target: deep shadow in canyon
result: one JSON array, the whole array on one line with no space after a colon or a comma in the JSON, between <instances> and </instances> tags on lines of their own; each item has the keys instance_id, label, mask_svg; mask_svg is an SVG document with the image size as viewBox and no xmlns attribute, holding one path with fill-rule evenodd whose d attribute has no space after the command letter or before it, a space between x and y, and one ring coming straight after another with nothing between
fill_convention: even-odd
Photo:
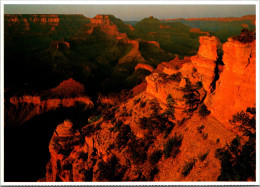
<instances>
[{"instance_id":1,"label":"deep shadow in canyon","mask_svg":"<svg viewBox=\"0 0 260 187\"><path fill-rule=\"evenodd\" d=\"M77 105L76 107L66 108L61 108L57 110L50 111L43 114L37 116L26 122L19 127L15 128L5 128L4 145L4 158L5 162L4 169L5 176L4 181L7 182L19 182L36 181L41 178L45 176L46 169L46 165L50 158L50 155L48 146L54 131L58 124L62 123L66 119L70 119L74 124L74 128L79 127L84 124L86 125L88 117L92 110L84 110L83 105Z\"/></svg>"}]
</instances>

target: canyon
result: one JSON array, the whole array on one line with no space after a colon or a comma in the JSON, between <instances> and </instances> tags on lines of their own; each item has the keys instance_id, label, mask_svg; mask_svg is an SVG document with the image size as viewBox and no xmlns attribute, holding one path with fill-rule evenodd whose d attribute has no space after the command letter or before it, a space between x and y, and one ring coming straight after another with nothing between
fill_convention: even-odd
<instances>
[{"instance_id":1,"label":"canyon","mask_svg":"<svg viewBox=\"0 0 260 187\"><path fill-rule=\"evenodd\" d=\"M115 178L111 180L138 180L142 179L160 181L178 181L187 180L216 181L221 168L219 160L215 158L215 149L222 147L236 136L236 132L225 125L234 114L249 107L255 107L255 72L255 43L243 44L231 39L223 45L223 59L224 67L215 89L210 88L210 84L214 81L218 47L219 43L218 38L205 36L200 38L200 46L198 55L192 57L188 60L177 60L181 65L178 70L173 66L165 62L169 66L156 71L146 78L147 85L146 89L124 103L115 105L119 111L114 114L114 118L109 120L104 116L99 120L83 127L80 131L73 129L73 124L69 121L65 121L57 126L49 145L51 158L46 167L46 177L38 181L91 181L110 180L110 176L102 175L108 170L102 170L107 165L115 174ZM140 127L141 119L150 116L154 107L154 102L159 104L159 116L167 107L167 98L170 94L175 102L175 118L171 117L167 118L175 124L168 137L181 137L181 145L176 157L167 158L163 157L159 160L154 178L150 178L155 166L150 164L148 155L152 154L157 150L162 150L166 140L158 129L162 124L158 124L152 129L144 129ZM184 98L185 92L183 88L187 87L188 79L193 86L200 81L203 86L196 89L198 106L205 101L211 113L203 121L196 111L196 106L187 105ZM195 163L188 176L183 175L182 169L188 162ZM240 89L235 89L240 85L241 89L246 89L246 94L253 97L244 97ZM119 140L119 138L122 133L133 138ZM122 123L119 132L110 129L117 128L116 123ZM197 130L201 125L205 126L202 134ZM205 160L199 159L202 154L207 155ZM149 141L148 134L157 138ZM243 58L236 58L236 54L242 54ZM186 113L189 108L193 110L192 114ZM126 147L120 144L120 141L127 143ZM128 126L132 131L123 131ZM232 55L228 52L231 47L233 51ZM229 84L237 80L239 84ZM230 68L231 64L239 69ZM172 77L180 72L179 77ZM145 144L144 148L140 147L141 143ZM133 144L138 147L127 147ZM171 63L176 64L173 59ZM236 64L232 63L236 59ZM142 102L147 104L142 106ZM132 156L137 153L137 157ZM229 75L227 79L225 74ZM242 103L235 104L238 101Z\"/></svg>"},{"instance_id":2,"label":"canyon","mask_svg":"<svg viewBox=\"0 0 260 187\"><path fill-rule=\"evenodd\" d=\"M5 181L71 182L96 181L218 181L225 175L226 161L218 154L234 145L239 137L239 148L247 148L250 137L237 127L238 114L244 115L245 119L251 117L248 123L253 122L254 110L256 106L256 41L252 33L244 29L245 38L231 36L224 42L211 32L179 23L168 24L152 17L146 18L136 26L129 25L112 15L98 15L93 18L86 18L79 15L5 15L6 39L11 42L6 44L5 100ZM22 50L19 39L26 42L27 34L37 35L36 40L43 38L36 34L42 32L42 24L49 34L47 39L36 47L26 43L29 47ZM253 23L253 16L246 16L241 18L221 18L227 25L240 20L245 24ZM194 18L185 21L219 21L220 18ZM14 46L22 51L16 55L10 55ZM12 80L12 75L20 76L20 80ZM21 64L17 63L18 56L24 58ZM242 180L256 180L253 175ZM249 160L253 160L255 155L251 153ZM13 65L17 65L18 71L12 69ZM65 32L68 25L72 25L69 31ZM11 32L11 28L16 28L15 32ZM21 158L16 158L18 152ZM25 70L21 77L21 70Z\"/></svg>"}]
</instances>

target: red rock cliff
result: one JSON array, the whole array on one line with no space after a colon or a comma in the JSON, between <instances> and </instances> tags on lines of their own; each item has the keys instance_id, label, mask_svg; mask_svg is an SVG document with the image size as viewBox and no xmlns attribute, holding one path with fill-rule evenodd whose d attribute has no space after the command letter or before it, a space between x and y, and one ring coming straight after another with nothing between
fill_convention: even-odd
<instances>
[{"instance_id":1,"label":"red rock cliff","mask_svg":"<svg viewBox=\"0 0 260 187\"><path fill-rule=\"evenodd\" d=\"M5 23L9 24L7 25L9 26L18 24L23 26L24 30L26 31L30 30L31 24L49 25L53 27L52 28L51 30L54 30L56 26L58 26L60 22L58 15L46 15L42 14L32 15L25 15L27 16L21 15L16 14L14 15L5 15Z\"/></svg>"},{"instance_id":2,"label":"red rock cliff","mask_svg":"<svg viewBox=\"0 0 260 187\"><path fill-rule=\"evenodd\" d=\"M223 70L218 81L217 81L215 93L208 98L207 102L213 115L218 119L223 122L228 122L232 117L236 113L242 110L246 110L247 107L251 107L255 106L256 102L256 45L255 41L251 43L242 43L229 38L227 42L223 46L223 61L224 65Z\"/></svg>"},{"instance_id":3,"label":"red rock cliff","mask_svg":"<svg viewBox=\"0 0 260 187\"><path fill-rule=\"evenodd\" d=\"M200 41L200 45L199 49L198 54L192 57L191 58L192 64L193 64L195 69L193 69L199 73L200 73L200 81L204 83L203 84L204 89L211 93L212 89L212 82L214 81L216 74L215 76L216 61L218 57L217 51L220 46L220 43L218 39L214 36L211 37L207 36L201 36L199 40Z\"/></svg>"}]
</instances>

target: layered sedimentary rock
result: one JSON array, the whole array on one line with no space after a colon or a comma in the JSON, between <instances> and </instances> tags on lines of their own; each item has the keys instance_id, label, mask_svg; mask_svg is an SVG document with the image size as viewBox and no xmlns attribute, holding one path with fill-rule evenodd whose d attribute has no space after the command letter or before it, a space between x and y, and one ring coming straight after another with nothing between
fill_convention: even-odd
<instances>
[{"instance_id":1,"label":"layered sedimentary rock","mask_svg":"<svg viewBox=\"0 0 260 187\"><path fill-rule=\"evenodd\" d=\"M82 95L85 91L84 85L76 81L71 78L67 80L65 80L62 82L56 87L50 90L50 95L56 97L70 97Z\"/></svg>"},{"instance_id":2,"label":"layered sedimentary rock","mask_svg":"<svg viewBox=\"0 0 260 187\"><path fill-rule=\"evenodd\" d=\"M117 45L122 45L129 46L130 49L128 51L125 55L118 60L119 64L127 62L135 61L140 62L145 62L144 58L141 55L139 49L139 41L135 40L132 40L128 38L126 33L124 33L120 32L118 26L112 21L117 18L111 15L96 15L95 17L91 19L89 24L85 25L85 27L81 29L81 30L78 35L78 37L86 38L94 32L102 32L105 36L107 40L114 40L119 44Z\"/></svg>"},{"instance_id":3,"label":"layered sedimentary rock","mask_svg":"<svg viewBox=\"0 0 260 187\"><path fill-rule=\"evenodd\" d=\"M199 49L198 54L192 57L191 58L192 63L194 66L194 71L196 71L200 74L200 78L203 83L203 86L206 91L207 89L207 93L212 91L212 85L214 80L216 76L215 71L217 64L216 62L218 58L218 48L221 48L220 43L218 39L214 36L211 37L207 36L201 36L199 42L200 40L200 45Z\"/></svg>"},{"instance_id":4,"label":"layered sedimentary rock","mask_svg":"<svg viewBox=\"0 0 260 187\"><path fill-rule=\"evenodd\" d=\"M184 19L184 18L166 19L160 19L164 21L179 20L196 21L198 20L203 21L212 21L227 22L240 21L244 20L248 20L252 22L252 24L255 24L256 16L254 15L245 15L247 16L237 17L226 17L210 18L188 18Z\"/></svg>"},{"instance_id":5,"label":"layered sedimentary rock","mask_svg":"<svg viewBox=\"0 0 260 187\"><path fill-rule=\"evenodd\" d=\"M85 88L82 84L77 82L72 79L68 79L59 84L58 86L48 91L43 95L47 98L42 100L41 96L34 96L26 95L19 97L10 97L10 106L7 118L20 118L12 121L19 123L13 125L18 125L23 123L27 121L35 116L43 113L48 111L57 109L61 107L71 107L75 106L80 103L85 105L87 109L90 108L94 105L90 98L84 95Z\"/></svg>"},{"instance_id":6,"label":"layered sedimentary rock","mask_svg":"<svg viewBox=\"0 0 260 187\"><path fill-rule=\"evenodd\" d=\"M185 87L187 83L186 79L190 80L191 84L195 85L199 82L202 84L204 89L209 93L211 92L211 85L215 78L216 61L218 57L217 50L218 50L219 42L217 38L215 37L202 36L200 39L200 47L197 55L193 56L190 58L184 58L182 61L177 58L169 62L164 62L159 65L152 75L151 75L146 78L147 84L147 92L151 94L162 101L162 102L166 102L166 97L170 94L175 97L174 99L183 101L184 92L180 89Z\"/></svg>"},{"instance_id":7,"label":"layered sedimentary rock","mask_svg":"<svg viewBox=\"0 0 260 187\"><path fill-rule=\"evenodd\" d=\"M13 14L15 15L5 15L5 16L8 21L8 25L16 24L19 23L23 24L24 23L28 23L30 22L40 24L46 24L56 26L60 25L59 24L60 19L59 19L58 15L45 15L41 14L33 15L26 15L28 16Z\"/></svg>"},{"instance_id":8,"label":"layered sedimentary rock","mask_svg":"<svg viewBox=\"0 0 260 187\"><path fill-rule=\"evenodd\" d=\"M216 88L215 93L208 98L207 102L213 115L217 117L220 121L224 122L228 122L232 117L236 113L246 109L247 107L251 107L255 106L256 102L256 50L255 52L256 45L255 41L251 43L243 43L229 38L227 42L223 46L223 64L223 71L220 75L220 77L216 84Z\"/></svg>"},{"instance_id":9,"label":"layered sedimentary rock","mask_svg":"<svg viewBox=\"0 0 260 187\"><path fill-rule=\"evenodd\" d=\"M154 70L154 69L151 65L147 64L144 64L140 63L136 65L135 70L140 69L144 69L148 71L153 72Z\"/></svg>"},{"instance_id":10,"label":"layered sedimentary rock","mask_svg":"<svg viewBox=\"0 0 260 187\"><path fill-rule=\"evenodd\" d=\"M31 25L34 24L41 25L45 25L51 26L51 29L49 30L53 30L59 25L60 21L60 18L56 15L19 15L15 14L13 15L5 15L5 24L6 22L8 26L16 25L20 25L24 31L30 31L31 29Z\"/></svg>"},{"instance_id":11,"label":"layered sedimentary rock","mask_svg":"<svg viewBox=\"0 0 260 187\"><path fill-rule=\"evenodd\" d=\"M189 180L216 181L221 172L221 163L215 156L215 151L233 140L236 134L225 126L223 119L229 119L231 114L243 110L247 107L255 104L255 42L248 44L244 44L230 39L223 47L224 54L223 59L224 65L214 92L205 89L205 85L210 86L208 78L212 81L216 65L218 40L213 37L202 37L200 50L198 55L181 60L176 58L169 62L162 62L152 74L146 77L146 81L131 91L137 90L133 97L123 102L113 103L107 98L101 98L100 102L117 105L97 121L84 126L78 131L71 122L65 121L57 127L48 147L52 157L46 167L46 177L40 181L113 181L117 180L130 181L135 180L176 181ZM165 151L165 146L170 138L178 136L182 137L180 146L175 156L167 157L161 156L155 165L151 163L151 155L156 151ZM161 119L169 104L169 94L174 102L174 113L176 118L167 118L167 123ZM196 108L204 102L212 112L202 120ZM158 132L157 125L170 123L174 124L172 129L166 137L164 133ZM187 176L183 174L188 162L194 163ZM152 119L155 124L154 129L149 128L153 123L145 124L149 126L143 127L145 120ZM156 108L154 103L158 103L156 114L152 112ZM156 167L157 173L153 175L150 174ZM194 109L190 114L187 109ZM154 136L154 139L149 139L150 135ZM201 159L201 154L206 157ZM196 100L195 104L190 102Z\"/></svg>"}]
</instances>

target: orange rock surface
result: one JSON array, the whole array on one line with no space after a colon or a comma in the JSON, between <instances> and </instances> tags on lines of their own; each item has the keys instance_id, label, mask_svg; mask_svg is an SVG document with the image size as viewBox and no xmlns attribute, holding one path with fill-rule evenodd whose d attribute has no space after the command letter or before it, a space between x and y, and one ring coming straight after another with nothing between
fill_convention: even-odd
<instances>
[{"instance_id":1,"label":"orange rock surface","mask_svg":"<svg viewBox=\"0 0 260 187\"><path fill-rule=\"evenodd\" d=\"M50 90L52 96L59 97L67 97L78 96L84 93L85 92L84 85L76 81L71 78L62 82L56 87Z\"/></svg>"},{"instance_id":2,"label":"orange rock surface","mask_svg":"<svg viewBox=\"0 0 260 187\"><path fill-rule=\"evenodd\" d=\"M150 65L148 64L144 64L138 63L135 68L135 70L140 69L144 69L149 71L152 72L154 71L154 68Z\"/></svg>"},{"instance_id":3,"label":"orange rock surface","mask_svg":"<svg viewBox=\"0 0 260 187\"><path fill-rule=\"evenodd\" d=\"M215 93L207 99L207 103L211 110L213 115L218 119L223 122L227 122L231 119L232 115L236 113L246 109L247 107L251 107L255 106L256 102L256 42L248 43L243 43L234 40L230 38L223 46L223 53L224 51L223 60L224 65L223 67L223 71L220 76L219 80L217 81Z\"/></svg>"}]
</instances>

